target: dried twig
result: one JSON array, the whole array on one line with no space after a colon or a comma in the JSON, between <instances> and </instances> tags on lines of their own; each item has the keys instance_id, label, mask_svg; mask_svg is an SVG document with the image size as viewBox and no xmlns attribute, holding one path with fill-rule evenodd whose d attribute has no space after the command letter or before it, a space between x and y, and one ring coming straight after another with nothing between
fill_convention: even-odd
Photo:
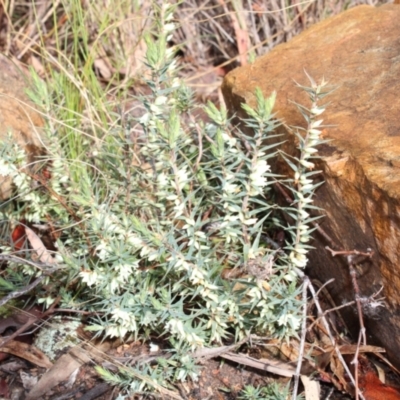
<instances>
[{"instance_id":1,"label":"dried twig","mask_svg":"<svg viewBox=\"0 0 400 400\"><path fill-rule=\"evenodd\" d=\"M325 249L326 249L331 253L332 257L334 257L338 255L342 255L346 256L357 255L364 256L370 258L372 257L374 253L373 253L372 249L367 249L367 252L363 252L353 249L355 250L344 250L336 251L332 249L328 246L326 246Z\"/></svg>"},{"instance_id":2,"label":"dried twig","mask_svg":"<svg viewBox=\"0 0 400 400\"><path fill-rule=\"evenodd\" d=\"M269 372L282 376L288 377L292 377L295 373L294 367L287 363L282 363L278 362L274 363L270 361L268 363L248 356L244 354L237 354L228 352L221 354L221 357L235 362L239 364L246 365L250 367Z\"/></svg>"},{"instance_id":3,"label":"dried twig","mask_svg":"<svg viewBox=\"0 0 400 400\"><path fill-rule=\"evenodd\" d=\"M5 346L7 343L23 333L28 329L40 319L41 320L45 318L54 313L56 305L58 304L61 298L59 296L53 303L49 309L39 316L38 316L31 314L30 315L27 322L22 326L15 332L10 336L6 337L0 344L1 347Z\"/></svg>"},{"instance_id":4,"label":"dried twig","mask_svg":"<svg viewBox=\"0 0 400 400\"><path fill-rule=\"evenodd\" d=\"M0 307L7 303L7 302L11 300L22 296L30 291L42 282L46 275L42 275L35 280L33 282L21 289L16 290L10 293L6 296L1 299L0 302ZM47 270L47 275L51 274L51 273L56 271L58 268L54 268L51 270Z\"/></svg>"},{"instance_id":5,"label":"dried twig","mask_svg":"<svg viewBox=\"0 0 400 400\"><path fill-rule=\"evenodd\" d=\"M335 251L328 247L325 248L331 252L332 257L339 255L346 256L350 274L355 296L355 300L357 307L360 328L356 351L353 359L351 362L355 367L355 398L358 399L360 395L358 388L358 360L359 350L361 343L365 346L367 341L366 340L366 329L364 323L363 313L362 306L362 299L360 289L357 280L357 274L356 270L354 266L356 262L354 256L361 256L369 258L373 257L373 251L368 248L366 252L362 252L357 250L345 250Z\"/></svg>"},{"instance_id":6,"label":"dried twig","mask_svg":"<svg viewBox=\"0 0 400 400\"><path fill-rule=\"evenodd\" d=\"M308 286L313 297L316 306L318 311L318 315L322 320L333 347L338 358L342 364L344 369L348 375L352 384L355 388L358 395L356 399L360 398L363 400L365 400L364 396L360 393L358 393L357 387L357 383L345 361L342 355L335 339L331 331L329 324L327 320L323 315L324 313L318 299L317 294L312 284L307 276L304 277L304 282L308 281Z\"/></svg>"},{"instance_id":7,"label":"dried twig","mask_svg":"<svg viewBox=\"0 0 400 400\"><path fill-rule=\"evenodd\" d=\"M235 349L245 343L249 340L249 337L247 337L232 345L225 346L221 346L216 348L203 348L196 350L193 354L192 352L191 356L198 359L205 360L221 356L226 353L230 351Z\"/></svg>"},{"instance_id":8,"label":"dried twig","mask_svg":"<svg viewBox=\"0 0 400 400\"><path fill-rule=\"evenodd\" d=\"M381 292L383 288L382 286L379 290L370 296L366 298L360 298L360 301L363 305L364 303L369 304L374 304L375 307L383 306L383 302L384 298L376 298ZM348 302L339 306L336 306L327 310L323 313L323 317L335 311L338 311L342 309L357 304L356 300L355 300ZM308 328L311 329L315 323L320 319L318 317L318 319L314 321L312 325ZM341 318L340 314L338 314L339 318L340 318L343 325L346 326L344 323L343 319ZM317 293L317 297L319 295L318 294L322 288L321 287Z\"/></svg>"},{"instance_id":9,"label":"dried twig","mask_svg":"<svg viewBox=\"0 0 400 400\"><path fill-rule=\"evenodd\" d=\"M303 317L301 335L301 339L299 349L298 360L296 370L294 377L294 386L292 394L292 400L296 400L297 396L299 381L302 364L305 345L306 336L307 330L307 289L310 282L308 278L303 280L303 294L302 298L303 304Z\"/></svg>"}]
</instances>

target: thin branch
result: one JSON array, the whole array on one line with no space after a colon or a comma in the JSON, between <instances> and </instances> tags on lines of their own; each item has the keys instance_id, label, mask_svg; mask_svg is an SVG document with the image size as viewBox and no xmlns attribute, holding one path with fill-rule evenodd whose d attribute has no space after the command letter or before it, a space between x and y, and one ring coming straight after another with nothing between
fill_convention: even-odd
<instances>
[{"instance_id":1,"label":"thin branch","mask_svg":"<svg viewBox=\"0 0 400 400\"><path fill-rule=\"evenodd\" d=\"M61 269L61 267L54 267L54 264L38 262L36 262L20 257L14 255L0 254L0 261L8 261L16 263L19 263L32 266L32 267L40 269L43 273L45 275L49 275L58 269Z\"/></svg>"},{"instance_id":2,"label":"thin branch","mask_svg":"<svg viewBox=\"0 0 400 400\"><path fill-rule=\"evenodd\" d=\"M357 255L366 256L364 257L372 258L372 257L374 253L372 250L373 249L367 249L367 252L363 252L353 249L355 250L344 250L336 251L332 249L328 246L326 246L325 249L329 251L331 253L332 257L335 257L337 255L345 255L343 256Z\"/></svg>"},{"instance_id":3,"label":"thin branch","mask_svg":"<svg viewBox=\"0 0 400 400\"><path fill-rule=\"evenodd\" d=\"M47 275L42 275L30 284L21 289L16 290L10 293L6 296L1 299L0 302L0 307L7 303L7 302L11 300L22 296L30 291L42 282L46 276ZM59 268L55 268L52 270L46 271L49 273L48 274L57 270Z\"/></svg>"},{"instance_id":4,"label":"thin branch","mask_svg":"<svg viewBox=\"0 0 400 400\"><path fill-rule=\"evenodd\" d=\"M0 344L1 347L5 346L7 343L23 333L39 320L41 320L54 313L56 305L58 304L61 298L62 297L58 297L53 303L49 309L39 316L33 315L31 314L26 323L10 336L6 337Z\"/></svg>"},{"instance_id":5,"label":"thin branch","mask_svg":"<svg viewBox=\"0 0 400 400\"><path fill-rule=\"evenodd\" d=\"M303 307L303 317L301 334L301 338L298 355L298 360L296 369L294 377L294 385L292 397L293 400L296 400L298 391L299 381L301 370L303 359L307 329L307 289L310 282L308 278L303 280L303 291L302 295Z\"/></svg>"},{"instance_id":6,"label":"thin branch","mask_svg":"<svg viewBox=\"0 0 400 400\"><path fill-rule=\"evenodd\" d=\"M334 337L332 334L329 324L327 320L323 315L323 311L318 299L316 292L308 277L304 276L304 281L309 280L308 286L311 292L314 299L315 304L317 308L319 316L323 316L321 318L330 339L333 347L338 358L342 364L344 369L348 375L352 384L356 388L357 383L356 382L340 351L340 350ZM364 396L360 393L358 393L360 400L366 400Z\"/></svg>"},{"instance_id":7,"label":"thin branch","mask_svg":"<svg viewBox=\"0 0 400 400\"><path fill-rule=\"evenodd\" d=\"M362 309L360 291L359 286L357 280L357 273L355 269L351 263L350 263L349 267L350 271L350 274L355 294L355 299L356 301L359 318L360 328L360 333L362 337L363 341L363 345L366 345L366 341L365 328L363 318L363 313Z\"/></svg>"},{"instance_id":8,"label":"thin branch","mask_svg":"<svg viewBox=\"0 0 400 400\"><path fill-rule=\"evenodd\" d=\"M358 378L358 363L359 365L358 359L361 342L362 339L366 340L365 339L365 329L364 327L360 329L359 336L356 349L353 360L350 363L354 365L355 375L355 379L356 383L355 390L355 398L358 399L359 397Z\"/></svg>"}]
</instances>

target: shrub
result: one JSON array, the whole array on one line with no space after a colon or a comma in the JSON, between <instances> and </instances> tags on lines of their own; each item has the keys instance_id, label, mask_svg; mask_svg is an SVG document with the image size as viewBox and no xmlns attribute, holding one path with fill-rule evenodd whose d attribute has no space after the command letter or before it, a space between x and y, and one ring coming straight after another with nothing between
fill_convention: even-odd
<instances>
[{"instance_id":1,"label":"shrub","mask_svg":"<svg viewBox=\"0 0 400 400\"><path fill-rule=\"evenodd\" d=\"M197 348L240 339L252 332L283 339L295 335L301 320L301 303L297 279L307 262L308 241L311 233L309 212L315 187L310 177L315 146L319 143L320 124L315 118L324 110L317 105L322 86L314 84L308 89L313 105L309 111L301 107L309 126L304 135L298 134L300 155L297 159L286 158L295 172L294 179L280 177L271 172L270 159L278 155L275 131L279 123L272 113L276 94L265 99L258 89L256 108L242 105L249 117L241 122L254 133L250 135L231 123L226 110L210 103L205 108L209 122L197 118L198 110L191 92L177 77L175 50L167 45L176 26L173 19L174 6L164 4L157 9L156 30L145 37L147 48L145 61L148 69L146 81L151 93L140 99L146 112L139 118L110 112L106 127L93 126L79 133L76 126L61 118L62 100L59 83L68 78L60 73L51 87L36 78L32 96L49 116L47 127L47 156L42 161L52 176L32 177L24 168L26 156L12 143L3 143L1 173L12 177L15 185L15 197L3 210L4 220L12 225L24 220L27 224L47 222L57 246L54 256L60 268L38 290L39 301L50 305L58 295L62 308L89 311L95 315L86 321L88 330L112 337L133 336L150 342L155 336L164 338L172 355L169 359L160 359L155 366L139 365L136 370L124 369L121 375L112 374L101 368L97 369L104 378L131 391L140 391L175 380L196 379L199 372L190 352ZM40 275L45 267L17 264L16 269L9 264L8 273L16 287L26 284L27 276ZM291 206L283 209L275 202L271 185L279 181L291 189L295 200ZM288 233L285 247L275 246L268 234L282 228ZM280 218L282 211L290 215L294 223L288 227ZM2 254L16 254L11 245L1 245ZM32 261L32 251L24 250L24 256ZM50 99L58 99L55 108Z\"/></svg>"}]
</instances>

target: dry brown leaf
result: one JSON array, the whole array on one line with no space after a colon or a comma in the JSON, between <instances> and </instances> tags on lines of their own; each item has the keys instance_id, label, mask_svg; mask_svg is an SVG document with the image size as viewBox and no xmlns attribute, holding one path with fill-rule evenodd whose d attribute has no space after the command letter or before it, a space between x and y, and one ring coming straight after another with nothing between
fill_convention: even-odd
<instances>
[{"instance_id":1,"label":"dry brown leaf","mask_svg":"<svg viewBox=\"0 0 400 400\"><path fill-rule=\"evenodd\" d=\"M33 55L31 55L30 58L30 63L33 68L36 72L41 78L44 78L46 74L46 70L39 58Z\"/></svg>"},{"instance_id":2,"label":"dry brown leaf","mask_svg":"<svg viewBox=\"0 0 400 400\"><path fill-rule=\"evenodd\" d=\"M380 381L384 384L386 383L386 374L384 369L379 365L375 362L373 362L374 366L376 369L378 373L378 377Z\"/></svg>"},{"instance_id":3,"label":"dry brown leaf","mask_svg":"<svg viewBox=\"0 0 400 400\"><path fill-rule=\"evenodd\" d=\"M280 343L279 349L283 355L291 361L296 362L297 362L299 356L298 349L299 344L297 342L289 341L291 342L286 342Z\"/></svg>"},{"instance_id":4,"label":"dry brown leaf","mask_svg":"<svg viewBox=\"0 0 400 400\"><path fill-rule=\"evenodd\" d=\"M109 81L112 77L113 74L112 73L110 65L105 59L101 58L97 58L94 62L94 64L95 68L99 71L103 79L104 79L107 81Z\"/></svg>"},{"instance_id":5,"label":"dry brown leaf","mask_svg":"<svg viewBox=\"0 0 400 400\"><path fill-rule=\"evenodd\" d=\"M341 390L345 389L347 393L351 393L352 391L351 385L349 383L346 379L345 376L345 371L343 365L339 359L334 355L331 357L330 366L331 370L336 377L339 381L342 386L342 388L337 387L337 389Z\"/></svg>"},{"instance_id":6,"label":"dry brown leaf","mask_svg":"<svg viewBox=\"0 0 400 400\"><path fill-rule=\"evenodd\" d=\"M319 400L320 398L320 384L318 381L310 379L310 378L304 375L301 375L301 380L304 386L305 392L305 396L306 400Z\"/></svg>"},{"instance_id":7,"label":"dry brown leaf","mask_svg":"<svg viewBox=\"0 0 400 400\"><path fill-rule=\"evenodd\" d=\"M35 347L31 345L13 340L9 340L4 346L0 347L0 352L9 353L26 360L38 366L45 368L51 368L53 365L49 359L45 354Z\"/></svg>"},{"instance_id":8,"label":"dry brown leaf","mask_svg":"<svg viewBox=\"0 0 400 400\"><path fill-rule=\"evenodd\" d=\"M29 390L30 390L37 384L38 378L37 376L33 375L21 370L20 372L20 376L24 389Z\"/></svg>"},{"instance_id":9,"label":"dry brown leaf","mask_svg":"<svg viewBox=\"0 0 400 400\"><path fill-rule=\"evenodd\" d=\"M44 394L51 389L60 383L69 379L69 377L83 364L77 360L69 354L64 354L58 359L51 369L46 372L41 378L37 384L27 395L26 400L34 400L38 399L43 398Z\"/></svg>"},{"instance_id":10,"label":"dry brown leaf","mask_svg":"<svg viewBox=\"0 0 400 400\"><path fill-rule=\"evenodd\" d=\"M57 262L48 250L47 250L42 241L36 233L31 229L27 227L25 227L25 233L28 240L33 249L37 255L39 259L40 262L47 264L52 264L56 265L58 263Z\"/></svg>"},{"instance_id":11,"label":"dry brown leaf","mask_svg":"<svg viewBox=\"0 0 400 400\"><path fill-rule=\"evenodd\" d=\"M340 353L343 355L348 354L365 353L369 352L372 353L384 353L385 349L380 347L368 345L361 345L359 346L356 344L352 345L343 345L339 346ZM331 351L334 349L331 345L330 348L329 348L323 350Z\"/></svg>"},{"instance_id":12,"label":"dry brown leaf","mask_svg":"<svg viewBox=\"0 0 400 400\"><path fill-rule=\"evenodd\" d=\"M62 382L75 379L76 373L79 368L84 364L93 361L99 364L106 358L105 352L109 350L111 346L109 341L99 342L96 344L90 343L85 346L85 349L80 346L77 346L70 349L68 354L62 355L55 363L50 370L47 371L28 395L27 400L31 399L32 400L42 398L45 393L52 388Z\"/></svg>"},{"instance_id":13,"label":"dry brown leaf","mask_svg":"<svg viewBox=\"0 0 400 400\"><path fill-rule=\"evenodd\" d=\"M328 365L329 365L333 352L333 350L329 352L322 352L319 354L314 356L316 363L317 367L321 369L321 370L325 370Z\"/></svg>"}]
</instances>

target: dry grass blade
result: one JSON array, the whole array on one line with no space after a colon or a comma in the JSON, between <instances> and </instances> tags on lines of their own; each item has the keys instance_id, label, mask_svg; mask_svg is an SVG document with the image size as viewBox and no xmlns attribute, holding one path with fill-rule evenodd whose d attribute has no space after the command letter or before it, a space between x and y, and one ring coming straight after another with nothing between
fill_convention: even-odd
<instances>
[{"instance_id":1,"label":"dry grass blade","mask_svg":"<svg viewBox=\"0 0 400 400\"><path fill-rule=\"evenodd\" d=\"M282 376L292 378L295 374L295 368L291 365L286 363L269 360L266 362L250 357L244 354L237 354L229 352L220 355L221 357L240 364L265 371Z\"/></svg>"},{"instance_id":2,"label":"dry grass blade","mask_svg":"<svg viewBox=\"0 0 400 400\"><path fill-rule=\"evenodd\" d=\"M181 28L175 34L175 43L184 43L184 49L185 57L201 63L208 59L208 65L216 65L228 61L234 63L239 53L240 61L251 52L256 56L263 55L277 45L286 42L314 23L354 6L362 4L378 5L384 3L378 0L354 0L349 2L342 0L331 2L320 0L294 0L288 1L272 0L265 2L260 1L216 0L190 0L182 3L178 10L178 19L181 23ZM245 42L234 40L237 35L238 30L243 30Z\"/></svg>"}]
</instances>

